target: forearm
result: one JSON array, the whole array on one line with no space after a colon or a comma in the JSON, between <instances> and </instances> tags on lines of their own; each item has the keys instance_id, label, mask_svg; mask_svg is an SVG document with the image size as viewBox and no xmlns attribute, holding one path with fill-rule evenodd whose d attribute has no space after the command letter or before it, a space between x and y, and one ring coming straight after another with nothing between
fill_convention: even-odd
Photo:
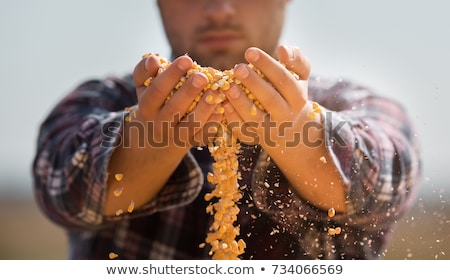
<instances>
[{"instance_id":1,"label":"forearm","mask_svg":"<svg viewBox=\"0 0 450 280\"><path fill-rule=\"evenodd\" d=\"M132 210L131 208L138 209L154 198L165 184L180 162L183 157L188 152L187 148L175 147L170 146L169 143L160 147L155 147L149 140L152 136L150 131L135 128L145 128L134 120L133 121L124 123L122 134L122 140L112 155L109 163L108 172L107 192L105 206L103 212L106 216L114 215L120 211Z\"/></svg>"},{"instance_id":2,"label":"forearm","mask_svg":"<svg viewBox=\"0 0 450 280\"><path fill-rule=\"evenodd\" d=\"M264 145L264 149L268 152L274 161L279 167L283 174L290 183L291 187L298 195L318 209L326 210L333 208L338 212L345 212L345 207L346 193L343 179L337 165L340 163L334 161L327 149L323 121L320 114L314 114L314 118L307 116L308 112L312 112L311 103L308 103L305 107L299 121L303 129L297 129L292 133L293 137L288 137L284 148L268 145Z\"/></svg>"},{"instance_id":3,"label":"forearm","mask_svg":"<svg viewBox=\"0 0 450 280\"><path fill-rule=\"evenodd\" d=\"M344 198L345 212L337 213L333 220L355 226L370 225L375 229L393 221L407 209L416 192L420 173L420 160L414 133L402 109L393 104L381 99L369 100L365 100L365 108L342 112L325 111L321 117L325 119L323 135L324 147L316 148L314 153L300 153L301 149L289 152L285 151L277 157L275 153L270 154L270 158L261 158L261 170L254 186L254 196L262 210L275 217L282 217L286 225L294 225L299 217L307 217L313 220L327 220L326 207L319 207L327 201L318 203L316 195L324 199L323 191L340 198ZM333 194L331 187L339 179L341 184L336 187L337 194ZM279 170L280 177L274 175L276 170ZM324 188L319 187L319 180L323 183ZM269 188L263 187L267 183ZM276 162L277 169L273 168ZM280 207L271 207L275 204Z\"/></svg>"}]
</instances>

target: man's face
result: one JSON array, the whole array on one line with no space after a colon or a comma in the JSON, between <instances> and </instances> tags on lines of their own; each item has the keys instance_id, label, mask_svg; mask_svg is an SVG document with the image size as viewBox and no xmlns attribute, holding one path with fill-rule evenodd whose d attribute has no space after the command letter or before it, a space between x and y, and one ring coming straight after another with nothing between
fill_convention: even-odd
<instances>
[{"instance_id":1,"label":"man's face","mask_svg":"<svg viewBox=\"0 0 450 280\"><path fill-rule=\"evenodd\" d=\"M285 8L289 0L158 0L159 9L167 37L172 49L172 53L174 57L187 54L203 66L210 66L223 70L232 68L236 63L245 62L243 55L247 47L256 46L273 55L275 51L281 33L285 15Z\"/></svg>"}]
</instances>

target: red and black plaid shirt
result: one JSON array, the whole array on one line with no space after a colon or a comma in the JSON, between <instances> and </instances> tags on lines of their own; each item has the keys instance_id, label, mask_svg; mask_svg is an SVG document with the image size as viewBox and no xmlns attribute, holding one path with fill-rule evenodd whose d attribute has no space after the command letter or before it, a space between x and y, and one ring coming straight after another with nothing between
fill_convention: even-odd
<instances>
[{"instance_id":1,"label":"red and black plaid shirt","mask_svg":"<svg viewBox=\"0 0 450 280\"><path fill-rule=\"evenodd\" d=\"M420 161L416 135L402 107L392 100L374 94L371 90L348 82L311 79L309 87L309 98L322 106L325 123L325 135L329 152L347 186L347 212L329 219L326 212L317 209L292 192L286 179L268 155L257 146L243 146L241 155L242 179L240 183L244 197L241 201L238 223L247 247L243 259L381 259L394 224L410 205L419 183ZM118 259L210 259L208 246L200 249L199 244L204 242L212 217L205 211L207 203L202 197L214 187L204 179L211 169L212 159L207 149L194 148L186 155L161 192L143 208L120 216L106 217L102 215L105 200L108 163L118 137L125 113L124 108L133 106L137 102L131 77L115 78L89 81L81 85L63 99L51 112L41 126L33 168L36 198L43 212L53 221L66 229L70 242L68 259L107 259L110 252L118 254ZM342 227L342 234L332 236L327 233L328 227Z\"/></svg>"}]
</instances>

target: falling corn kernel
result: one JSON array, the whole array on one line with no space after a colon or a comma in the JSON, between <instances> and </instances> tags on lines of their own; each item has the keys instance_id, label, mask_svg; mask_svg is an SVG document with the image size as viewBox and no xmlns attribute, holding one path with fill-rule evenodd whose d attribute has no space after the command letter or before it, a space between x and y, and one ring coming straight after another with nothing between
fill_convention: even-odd
<instances>
[{"instance_id":1,"label":"falling corn kernel","mask_svg":"<svg viewBox=\"0 0 450 280\"><path fill-rule=\"evenodd\" d=\"M309 112L307 116L308 116L309 119L314 119L315 117L315 113L313 112Z\"/></svg>"},{"instance_id":2,"label":"falling corn kernel","mask_svg":"<svg viewBox=\"0 0 450 280\"><path fill-rule=\"evenodd\" d=\"M133 200L132 200L129 205L127 209L128 212L131 213L133 212L135 204Z\"/></svg>"},{"instance_id":3,"label":"falling corn kernel","mask_svg":"<svg viewBox=\"0 0 450 280\"><path fill-rule=\"evenodd\" d=\"M207 243L200 243L199 246L199 248L205 248L206 244Z\"/></svg>"},{"instance_id":4,"label":"falling corn kernel","mask_svg":"<svg viewBox=\"0 0 450 280\"><path fill-rule=\"evenodd\" d=\"M335 234L337 235L341 233L341 227L336 227L335 230Z\"/></svg>"},{"instance_id":5,"label":"falling corn kernel","mask_svg":"<svg viewBox=\"0 0 450 280\"><path fill-rule=\"evenodd\" d=\"M327 161L325 157L323 156L321 156L320 159L321 162L326 163L327 163Z\"/></svg>"},{"instance_id":6,"label":"falling corn kernel","mask_svg":"<svg viewBox=\"0 0 450 280\"><path fill-rule=\"evenodd\" d=\"M115 197L119 197L122 193L123 191L123 187L121 187L119 188L114 190L114 192L113 192Z\"/></svg>"},{"instance_id":7,"label":"falling corn kernel","mask_svg":"<svg viewBox=\"0 0 450 280\"><path fill-rule=\"evenodd\" d=\"M334 208L330 208L329 210L328 208L328 215L330 218L334 217L336 213Z\"/></svg>"},{"instance_id":8,"label":"falling corn kernel","mask_svg":"<svg viewBox=\"0 0 450 280\"><path fill-rule=\"evenodd\" d=\"M241 239L237 240L239 233L239 225L235 225L233 221L236 221L239 210L237 203L242 197L239 187L238 181L241 177L239 170L238 154L240 150L240 146L236 139L226 130L226 119L222 121L223 128L212 127L212 131L217 134L213 141L208 146L214 160L213 167L213 172L209 173L207 177L208 181L217 187L209 193L205 194L204 199L211 202L206 208L206 212L213 215L214 219L209 229L205 242L198 246L203 249L208 243L211 247L209 254L214 259L239 259L239 255L243 254L246 247L245 241ZM226 100L225 90L226 92L232 84L237 85L247 96L253 103L250 113L255 116L258 109L265 111L263 106L242 82L234 77L234 73L232 69L223 71L217 70L211 67L203 67L194 62L192 68L187 71L186 75L179 80L171 94L167 96L166 103L179 87L180 88L193 73L198 72L202 73L207 77L209 82L195 99L186 112L189 113L196 107L202 94L209 90L217 91L217 98L209 94L205 100L208 104L219 104L216 108L216 113L222 114L226 111L223 106L219 106ZM160 74L170 66L170 62L160 56L161 65L156 75ZM269 82L263 73L253 65L249 64L249 67L254 71L263 79ZM144 82L144 86L149 86L152 81L153 77ZM258 217L252 214L251 219L255 219ZM291 72L293 76L298 78L297 74ZM149 53L142 57L153 55ZM217 201L212 199L217 197Z\"/></svg>"},{"instance_id":9,"label":"falling corn kernel","mask_svg":"<svg viewBox=\"0 0 450 280\"><path fill-rule=\"evenodd\" d=\"M336 230L333 228L329 228L328 230L328 234L331 235L335 235L336 234Z\"/></svg>"},{"instance_id":10,"label":"falling corn kernel","mask_svg":"<svg viewBox=\"0 0 450 280\"><path fill-rule=\"evenodd\" d=\"M109 259L114 259L118 257L118 254L114 253L115 252L110 252L109 255Z\"/></svg>"},{"instance_id":11,"label":"falling corn kernel","mask_svg":"<svg viewBox=\"0 0 450 280\"><path fill-rule=\"evenodd\" d=\"M123 178L123 174L122 173L119 173L115 174L115 177L116 181L120 182Z\"/></svg>"},{"instance_id":12,"label":"falling corn kernel","mask_svg":"<svg viewBox=\"0 0 450 280\"><path fill-rule=\"evenodd\" d=\"M116 216L120 216L123 212L123 210L121 209L119 209L115 212Z\"/></svg>"}]
</instances>

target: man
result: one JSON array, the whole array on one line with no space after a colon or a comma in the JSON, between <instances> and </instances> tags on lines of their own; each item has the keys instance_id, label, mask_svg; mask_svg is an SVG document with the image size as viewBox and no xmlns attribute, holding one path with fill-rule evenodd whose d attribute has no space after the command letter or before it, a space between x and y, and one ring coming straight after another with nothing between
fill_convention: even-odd
<instances>
[{"instance_id":1,"label":"man","mask_svg":"<svg viewBox=\"0 0 450 280\"><path fill-rule=\"evenodd\" d=\"M206 179L212 168L213 159L205 146L209 144L211 129L225 118L230 130L242 145L239 163L242 178L239 182L243 196L239 204L240 210L236 224L240 227L240 236L247 244L241 259L372 259L381 257L395 222L408 208L415 192L420 172L419 155L412 127L402 107L359 86L345 82L322 81L310 78L310 63L298 47L278 46L288 0L192 0L161 0L157 2L172 52L172 64L160 74L161 60L157 55L145 56L136 66L132 77L112 78L84 83L61 101L42 125L34 167L36 197L44 212L56 222L67 229L70 239L69 258L80 259L100 258L211 259L209 246L201 246L212 222L204 196L215 188ZM197 72L191 75L168 101L168 96L180 80L194 66L194 62L222 70L233 69L234 75L254 96L264 108L251 112L253 103L238 85L232 84L223 103L209 102L207 96L217 96L218 91L210 90L204 94L191 113L187 110L208 83L207 75ZM133 209L129 212L117 210L127 209L131 204ZM265 75L263 79L251 65ZM130 107L133 117L124 121L130 114ZM165 143L157 147L151 143Z\"/></svg>"}]
</instances>

